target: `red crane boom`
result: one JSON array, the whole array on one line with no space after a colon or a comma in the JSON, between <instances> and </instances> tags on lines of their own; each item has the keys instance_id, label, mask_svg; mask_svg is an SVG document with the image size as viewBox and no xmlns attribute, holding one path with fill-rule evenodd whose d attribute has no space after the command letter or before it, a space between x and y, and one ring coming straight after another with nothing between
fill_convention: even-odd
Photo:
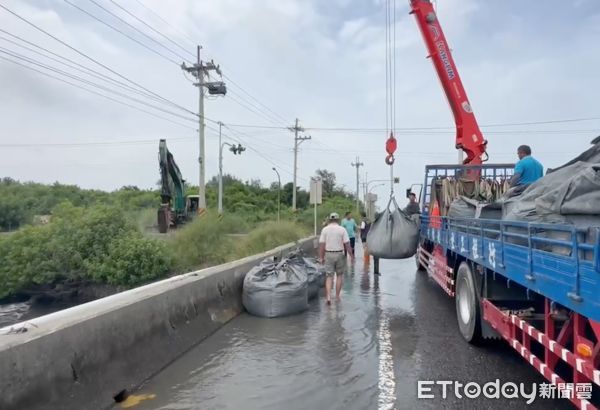
<instances>
[{"instance_id":1,"label":"red crane boom","mask_svg":"<svg viewBox=\"0 0 600 410\"><path fill-rule=\"evenodd\" d=\"M446 39L432 4L431 0L410 0L411 12L415 17L436 71L441 82L454 116L456 127L456 148L464 151L466 155L463 164L478 165L487 160L487 155L486 151L487 141L484 139L468 99Z\"/></svg>"}]
</instances>

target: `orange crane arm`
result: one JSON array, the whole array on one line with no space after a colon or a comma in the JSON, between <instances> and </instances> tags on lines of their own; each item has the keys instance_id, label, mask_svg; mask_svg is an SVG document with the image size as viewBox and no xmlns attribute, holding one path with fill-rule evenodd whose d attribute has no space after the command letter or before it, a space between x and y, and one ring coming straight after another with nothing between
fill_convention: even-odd
<instances>
[{"instance_id":1,"label":"orange crane arm","mask_svg":"<svg viewBox=\"0 0 600 410\"><path fill-rule=\"evenodd\" d=\"M411 12L415 17L436 71L441 82L454 116L456 127L456 148L464 151L466 155L464 165L477 165L488 159L486 151L487 141L484 139L468 99L446 39L432 4L431 0L410 0Z\"/></svg>"}]
</instances>

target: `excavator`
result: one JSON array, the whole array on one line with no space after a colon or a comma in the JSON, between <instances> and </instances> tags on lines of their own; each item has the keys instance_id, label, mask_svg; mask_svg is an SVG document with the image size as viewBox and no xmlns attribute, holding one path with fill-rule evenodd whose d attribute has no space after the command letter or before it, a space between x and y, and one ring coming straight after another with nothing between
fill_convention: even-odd
<instances>
[{"instance_id":1,"label":"excavator","mask_svg":"<svg viewBox=\"0 0 600 410\"><path fill-rule=\"evenodd\" d=\"M185 182L171 152L167 149L166 140L162 138L159 143L159 166L161 178L161 204L158 210L158 227L160 233L167 233L169 229L174 228L188 221L195 215L198 208L199 198L197 195L193 195L185 196Z\"/></svg>"}]
</instances>

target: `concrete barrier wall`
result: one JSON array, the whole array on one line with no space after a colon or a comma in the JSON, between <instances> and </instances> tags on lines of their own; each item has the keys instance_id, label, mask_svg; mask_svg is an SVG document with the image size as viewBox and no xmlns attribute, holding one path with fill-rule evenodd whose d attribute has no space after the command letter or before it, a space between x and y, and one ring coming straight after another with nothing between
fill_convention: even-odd
<instances>
[{"instance_id":1,"label":"concrete barrier wall","mask_svg":"<svg viewBox=\"0 0 600 410\"><path fill-rule=\"evenodd\" d=\"M299 245L289 244L269 252L226 264L174 277L12 326L13 332L6 334L7 327L0 332L0 409L102 409L112 407L114 396L125 389L132 390L242 312L241 294L244 275L267 256L283 255ZM317 246L316 238L308 238L298 244L311 255ZM14 333L20 329L28 329L23 333Z\"/></svg>"}]
</instances>

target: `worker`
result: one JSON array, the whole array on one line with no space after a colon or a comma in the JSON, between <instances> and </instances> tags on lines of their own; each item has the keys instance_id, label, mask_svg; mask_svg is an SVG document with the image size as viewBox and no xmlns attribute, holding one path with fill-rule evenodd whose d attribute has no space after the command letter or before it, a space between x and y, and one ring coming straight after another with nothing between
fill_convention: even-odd
<instances>
[{"instance_id":1,"label":"worker","mask_svg":"<svg viewBox=\"0 0 600 410\"><path fill-rule=\"evenodd\" d=\"M519 160L515 165L514 174L511 180L511 187L525 187L533 183L543 177L543 167L541 163L531 156L531 148L527 145L522 145L518 147L517 153Z\"/></svg>"},{"instance_id":2,"label":"worker","mask_svg":"<svg viewBox=\"0 0 600 410\"><path fill-rule=\"evenodd\" d=\"M326 278L325 288L326 290L326 304L331 305L331 292L333 285L333 276L336 275L336 300L339 301L343 282L343 278L346 268L346 257L344 251L350 254L352 260L354 263L354 254L350 244L350 239L347 230L339 225L339 215L336 213L331 213L328 218L329 224L322 230L319 242L320 244L319 250L320 262L325 266Z\"/></svg>"},{"instance_id":3,"label":"worker","mask_svg":"<svg viewBox=\"0 0 600 410\"><path fill-rule=\"evenodd\" d=\"M408 205L404 208L404 213L405 213L409 216L417 214L420 214L420 208L418 203L417 200L416 194L411 192L409 195L409 201Z\"/></svg>"},{"instance_id":4,"label":"worker","mask_svg":"<svg viewBox=\"0 0 600 410\"><path fill-rule=\"evenodd\" d=\"M346 212L345 216L341 224L347 231L350 241L350 246L354 254L356 238L356 233L358 228L356 223L352 216L351 212Z\"/></svg>"},{"instance_id":5,"label":"worker","mask_svg":"<svg viewBox=\"0 0 600 410\"><path fill-rule=\"evenodd\" d=\"M367 236L371 226L371 223L367 216L365 212L362 212L361 217L362 215L362 219L360 227L360 235L361 241L363 248L364 259L366 262L369 258L368 250L367 245Z\"/></svg>"}]
</instances>

